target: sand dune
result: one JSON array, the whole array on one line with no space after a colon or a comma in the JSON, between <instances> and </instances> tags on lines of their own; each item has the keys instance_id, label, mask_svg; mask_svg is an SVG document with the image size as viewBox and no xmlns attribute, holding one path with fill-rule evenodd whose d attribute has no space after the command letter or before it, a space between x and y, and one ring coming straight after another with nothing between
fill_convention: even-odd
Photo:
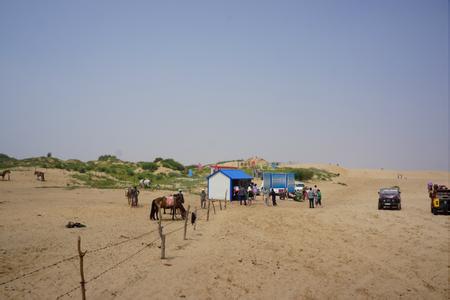
<instances>
[{"instance_id":1,"label":"sand dune","mask_svg":"<svg viewBox=\"0 0 450 300\"><path fill-rule=\"evenodd\" d=\"M148 219L150 200L168 192L141 192L141 206L134 209L128 207L122 190L70 189L65 188L71 180L62 170L48 170L46 182L37 182L30 171L13 172L11 182L0 182L0 282L4 282L76 254L76 238L81 235L83 248L87 249L85 273L88 280L108 269L113 268L87 284L88 299L173 299L177 298L198 299L299 299L400 298L449 299L449 222L447 216L431 215L425 186L429 180L449 185L449 172L402 172L391 170L355 170L333 167L331 171L342 174L331 182L317 182L324 195L324 208L308 209L306 203L279 201L279 207L265 207L260 199L249 208L234 204L212 216L209 222L204 221L205 211L200 212L200 220L196 231L189 227L187 240L183 242L181 230L167 236L167 260L159 260L158 241L147 248L145 244L157 240L156 224ZM79 285L78 259L72 259L0 286L0 299L52 299ZM377 211L377 191L381 186L401 186L403 202L401 211ZM170 222L168 214L164 221L167 234L182 227L183 221ZM83 222L88 227L81 229L68 229L63 226L69 221ZM198 196L187 194L187 205L199 206ZM80 291L76 290L63 298L80 298ZM399 172L408 179L396 179ZM127 258L141 249L134 257Z\"/></svg>"}]
</instances>

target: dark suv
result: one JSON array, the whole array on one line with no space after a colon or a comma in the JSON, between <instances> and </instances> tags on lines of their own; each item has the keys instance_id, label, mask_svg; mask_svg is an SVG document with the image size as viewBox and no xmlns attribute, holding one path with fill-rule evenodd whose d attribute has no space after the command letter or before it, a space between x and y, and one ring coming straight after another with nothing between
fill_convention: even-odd
<instances>
[{"instance_id":1,"label":"dark suv","mask_svg":"<svg viewBox=\"0 0 450 300\"><path fill-rule=\"evenodd\" d=\"M401 198L400 193L401 195L400 189L396 187L392 187L394 188L384 188L380 189L378 193L379 195L378 205L378 209L383 209L387 207L391 208L395 208L399 210L401 209Z\"/></svg>"}]
</instances>

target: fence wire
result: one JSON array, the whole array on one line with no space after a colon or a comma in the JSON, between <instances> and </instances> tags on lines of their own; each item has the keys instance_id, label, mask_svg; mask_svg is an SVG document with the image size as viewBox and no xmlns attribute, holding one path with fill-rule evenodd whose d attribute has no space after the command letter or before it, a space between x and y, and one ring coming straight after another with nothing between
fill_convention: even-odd
<instances>
[{"instance_id":1,"label":"fence wire","mask_svg":"<svg viewBox=\"0 0 450 300\"><path fill-rule=\"evenodd\" d=\"M85 282L85 284L91 283L101 277L105 274L142 252L147 248L156 242L160 240L160 238L157 238L144 246L137 251L132 254L121 260L117 263L106 269ZM53 263L34 270L11 279L0 283L0 287L1 286L31 275L39 272L46 269L56 266L64 262L72 260L79 257L79 255L75 255L70 257L65 258ZM94 253L99 252L103 250L121 245L126 243L132 241L139 239L150 234L158 231L158 229L153 230L128 239L126 240L107 245L88 251L88 253ZM207 217L206 213L202 213L202 209L196 213L196 219L195 224L199 221L207 221ZM81 288L79 285L60 295L55 299L60 299L64 297ZM164 234L167 236L184 229L184 225ZM176 221L171 221L163 225L164 229L171 224L176 223ZM211 212L211 208L209 214L213 213L216 214L215 212ZM190 216L185 216L188 218Z\"/></svg>"},{"instance_id":2,"label":"fence wire","mask_svg":"<svg viewBox=\"0 0 450 300\"><path fill-rule=\"evenodd\" d=\"M6 281L0 283L0 286L4 285L34 274L52 267L54 267L64 262L69 261L75 259L79 257L78 255L74 255L60 260L50 264L20 275ZM95 253L103 250L121 245L126 243L132 241L139 239L150 234L158 231L158 229L156 229L139 235L128 239L123 241L118 242L111 244L106 245L89 251L89 253ZM164 225L167 226L171 224L176 222L172 221Z\"/></svg>"}]
</instances>

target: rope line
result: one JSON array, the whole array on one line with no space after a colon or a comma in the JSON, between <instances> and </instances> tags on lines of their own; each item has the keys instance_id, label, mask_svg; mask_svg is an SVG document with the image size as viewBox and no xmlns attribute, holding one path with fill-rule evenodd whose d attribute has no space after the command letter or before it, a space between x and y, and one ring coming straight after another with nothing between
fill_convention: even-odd
<instances>
[{"instance_id":1,"label":"rope line","mask_svg":"<svg viewBox=\"0 0 450 300\"><path fill-rule=\"evenodd\" d=\"M58 265L64 262L72 260L79 257L77 256L79 255L73 255L75 256L68 257L47 265L21 275L17 276L16 277L6 281L0 283L0 286L3 285L7 284L12 282L34 274L44 270ZM135 240L139 239L145 236L158 231L158 229L148 232L144 233L126 240L107 245L93 250L89 251L89 253L94 253L113 247ZM168 226L176 221L172 221L167 224L164 226Z\"/></svg>"},{"instance_id":2,"label":"rope line","mask_svg":"<svg viewBox=\"0 0 450 300\"><path fill-rule=\"evenodd\" d=\"M86 284L90 283L96 280L108 272L112 270L125 262L129 260L156 242L160 240L160 238L158 238L148 243L143 247L129 256L123 259L117 263L107 269L106 269L93 277L89 280L84 283ZM59 296L55 299L59 299L67 295L80 288L80 286L78 286L73 288L67 292ZM181 230L181 229L185 229L183 225L182 227L178 228L167 233L166 232L166 236L174 233Z\"/></svg>"},{"instance_id":3,"label":"rope line","mask_svg":"<svg viewBox=\"0 0 450 300\"><path fill-rule=\"evenodd\" d=\"M63 262L69 261L78 257L78 255L73 256L69 257L68 257L56 262L42 267L26 273L18 276L9 280L0 283L0 285L4 285L22 278L29 276L38 272L49 268L54 266L58 265Z\"/></svg>"},{"instance_id":4,"label":"rope line","mask_svg":"<svg viewBox=\"0 0 450 300\"><path fill-rule=\"evenodd\" d=\"M140 253L153 244L161 238L157 238L135 252L122 260L96 275L89 280L85 282L85 284L90 283L96 280L102 276L135 256ZM0 283L0 286L17 280L33 274L43 270L57 265L63 262L72 260L78 257L78 255L74 255L51 264L21 275L7 281ZM111 244L89 251L89 253L94 253L113 247L123 244L127 242L139 239L154 232L159 231L156 229L125 240ZM56 299L59 299L68 295L76 290L80 289L80 286L76 286L63 294L59 295ZM197 221L206 221L206 216L202 213L197 212ZM166 236L174 233L184 229L184 225L180 227L169 232L165 233ZM162 227L168 226L176 221L172 221ZM185 216L188 218L190 216ZM204 217L205 219L200 218Z\"/></svg>"},{"instance_id":5,"label":"rope line","mask_svg":"<svg viewBox=\"0 0 450 300\"><path fill-rule=\"evenodd\" d=\"M56 298L57 300L67 295L68 295L78 289L80 289L80 286L78 286L71 289L71 290L61 295L60 295Z\"/></svg>"}]
</instances>

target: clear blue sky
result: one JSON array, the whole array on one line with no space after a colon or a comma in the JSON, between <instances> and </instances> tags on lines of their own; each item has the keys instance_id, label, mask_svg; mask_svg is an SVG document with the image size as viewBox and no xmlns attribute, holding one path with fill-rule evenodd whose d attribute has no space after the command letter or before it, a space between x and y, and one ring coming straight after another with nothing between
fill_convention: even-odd
<instances>
[{"instance_id":1,"label":"clear blue sky","mask_svg":"<svg viewBox=\"0 0 450 300\"><path fill-rule=\"evenodd\" d=\"M210 162L258 155L273 161L330 162L352 167L376 167L408 169L449 169L448 0L394 1L316 1L1 1L0 5L0 152L17 157L45 155L48 151L61 158L95 159L102 154L111 153L128 160L151 160L157 156L172 157L185 163Z\"/></svg>"}]
</instances>

